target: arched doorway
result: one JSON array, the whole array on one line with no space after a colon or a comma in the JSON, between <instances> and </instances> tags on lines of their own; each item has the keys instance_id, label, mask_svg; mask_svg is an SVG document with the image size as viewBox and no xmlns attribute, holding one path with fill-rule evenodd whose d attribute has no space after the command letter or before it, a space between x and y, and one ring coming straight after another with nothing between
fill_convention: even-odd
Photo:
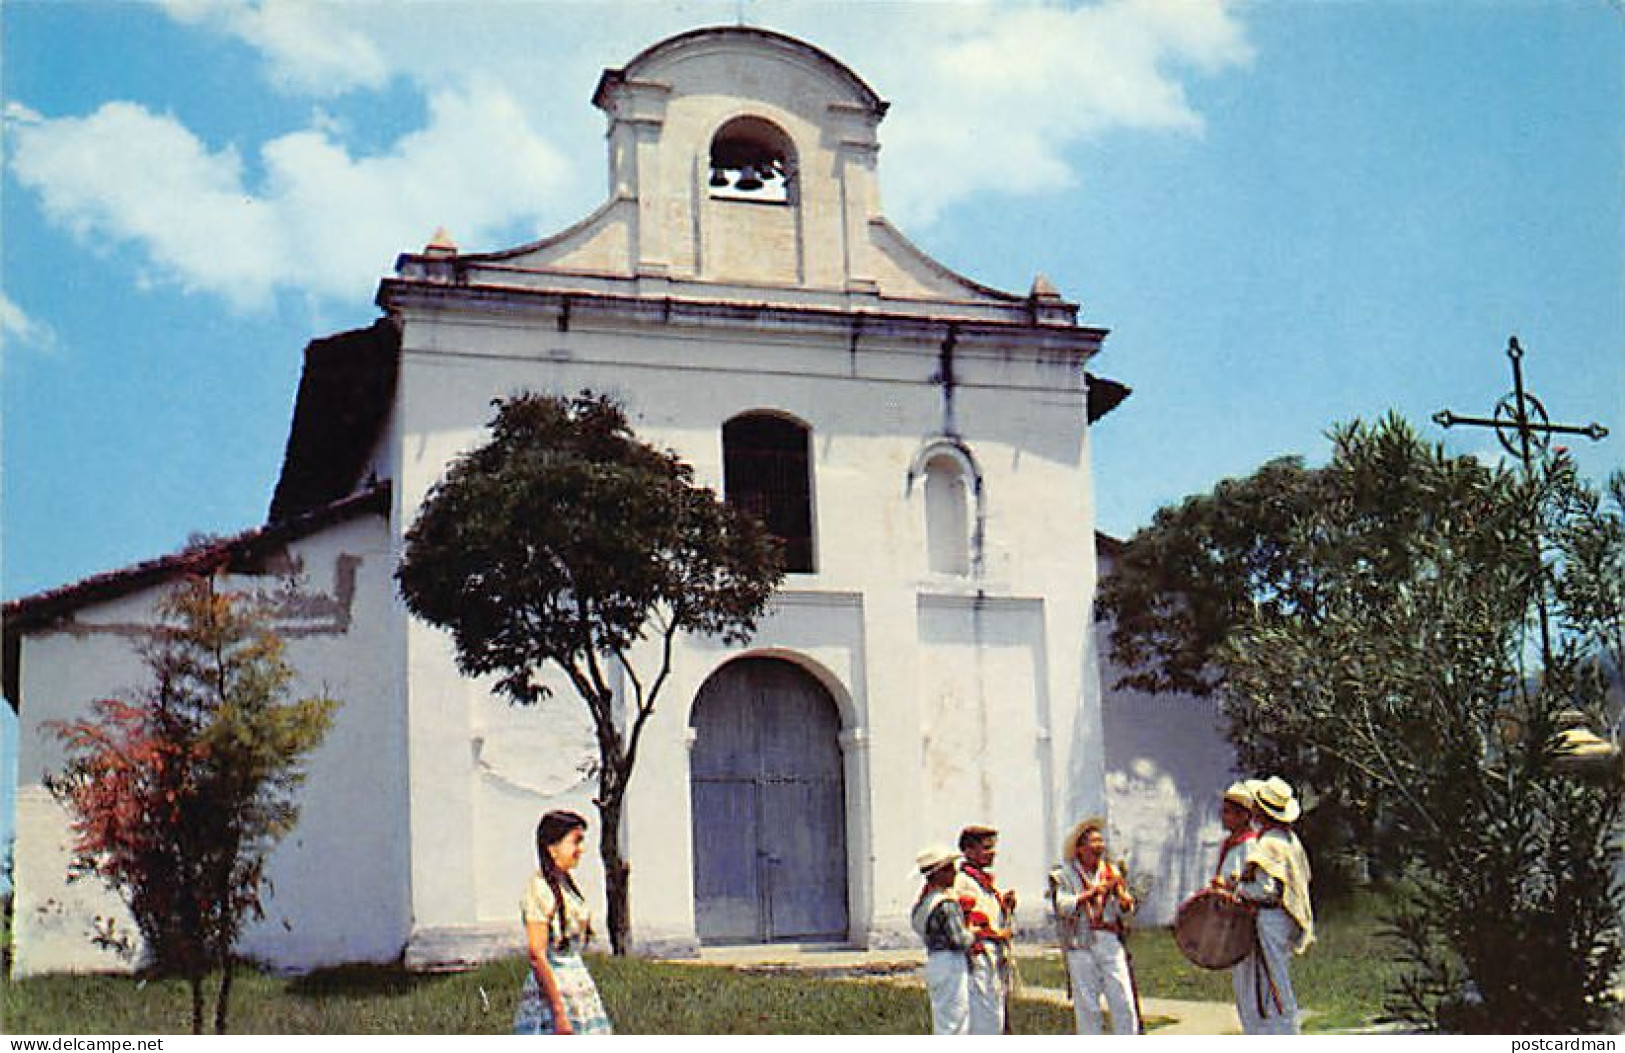
<instances>
[{"instance_id":1,"label":"arched doorway","mask_svg":"<svg viewBox=\"0 0 1625 1053\"><path fill-rule=\"evenodd\" d=\"M730 662L707 680L696 699L692 719L695 738L690 765L697 932L702 943L715 944L805 940L842 940L848 936L847 877L844 786L838 709L826 689L800 667L781 659L754 657Z\"/></svg>"}]
</instances>

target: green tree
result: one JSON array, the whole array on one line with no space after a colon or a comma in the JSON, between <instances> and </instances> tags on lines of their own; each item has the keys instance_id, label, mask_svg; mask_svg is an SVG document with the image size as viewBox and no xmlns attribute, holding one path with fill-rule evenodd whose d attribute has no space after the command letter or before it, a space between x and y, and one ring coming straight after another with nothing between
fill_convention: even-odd
<instances>
[{"instance_id":1,"label":"green tree","mask_svg":"<svg viewBox=\"0 0 1625 1053\"><path fill-rule=\"evenodd\" d=\"M159 601L163 623L140 648L153 685L134 699L99 699L90 718L49 725L66 746L67 765L45 783L72 816L72 878L96 875L123 899L143 937L148 971L185 977L191 987L193 1033L204 1031L204 979L212 969L221 972L213 1019L216 1034L227 1031L235 946L246 923L264 917L263 898L270 889L264 866L272 849L295 825L305 760L325 736L337 702L323 697L285 701L294 674L262 603L246 594L218 590L211 573L191 574ZM98 927L97 943L129 947L105 919Z\"/></svg>"},{"instance_id":2,"label":"green tree","mask_svg":"<svg viewBox=\"0 0 1625 1053\"><path fill-rule=\"evenodd\" d=\"M14 875L14 838L7 838L0 861L0 883L4 890L0 895L0 979L9 979L13 951Z\"/></svg>"},{"instance_id":3,"label":"green tree","mask_svg":"<svg viewBox=\"0 0 1625 1053\"><path fill-rule=\"evenodd\" d=\"M692 468L672 453L637 440L618 404L587 392L573 400L526 394L497 403L489 442L458 458L429 494L409 532L397 577L401 593L413 614L452 633L459 667L466 676L497 674L497 690L515 704L534 704L549 695L542 677L549 664L562 670L592 715L598 746L596 805L601 817L600 849L606 880L608 926L615 953L626 953L630 928L628 894L630 867L621 843L623 805L644 729L671 672L674 642L681 632L715 635L734 643L748 638L783 574L779 545L754 518L737 511L693 480ZM633 651L646 641L655 653L640 676ZM628 687L619 698L609 673L618 667Z\"/></svg>"},{"instance_id":4,"label":"green tree","mask_svg":"<svg viewBox=\"0 0 1625 1053\"><path fill-rule=\"evenodd\" d=\"M1606 641L1618 639L1625 558L1620 505L1608 508L1559 455L1532 479L1424 444L1403 421L1390 417L1374 427L1357 423L1333 430L1333 457L1322 470L1282 461L1169 511L1129 542L1118 576L1103 589L1103 612L1117 616L1113 646L1118 661L1139 661L1139 684L1218 693L1243 764L1305 782L1323 802L1319 844L1350 835L1403 868L1408 894L1394 920L1413 969L1393 1004L1406 1017L1447 1030L1555 1032L1606 1028L1612 979L1620 964L1620 890L1614 880L1622 791L1618 778L1587 782L1570 777L1553 743L1564 711L1578 710L1595 725L1605 719L1609 678L1618 670ZM1554 628L1549 648L1541 648L1533 613L1544 605Z\"/></svg>"}]
</instances>

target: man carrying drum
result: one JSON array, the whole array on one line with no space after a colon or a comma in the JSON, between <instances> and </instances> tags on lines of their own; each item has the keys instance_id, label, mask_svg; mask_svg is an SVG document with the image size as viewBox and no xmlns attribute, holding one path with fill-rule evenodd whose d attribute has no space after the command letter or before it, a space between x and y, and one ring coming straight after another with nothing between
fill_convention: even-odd
<instances>
[{"instance_id":1,"label":"man carrying drum","mask_svg":"<svg viewBox=\"0 0 1625 1053\"><path fill-rule=\"evenodd\" d=\"M1308 858L1291 826L1302 812L1291 785L1279 777L1272 777L1252 787L1259 835L1250 842L1236 893L1256 909L1256 944L1252 953L1236 967L1238 1010L1245 1034L1298 1034L1298 1009L1289 972L1291 956L1303 953L1314 940L1312 911L1309 894L1311 874Z\"/></svg>"},{"instance_id":2,"label":"man carrying drum","mask_svg":"<svg viewBox=\"0 0 1625 1053\"><path fill-rule=\"evenodd\" d=\"M1256 839L1257 831L1253 823L1255 804L1254 789L1263 783L1259 780L1238 780L1230 785L1222 797L1220 818L1226 833L1210 885L1214 888L1233 893L1240 881L1250 843ZM1250 955L1229 969L1239 1017L1243 1022L1244 1029L1249 1018L1242 1007L1253 999L1254 986L1251 982L1258 967Z\"/></svg>"},{"instance_id":3,"label":"man carrying drum","mask_svg":"<svg viewBox=\"0 0 1625 1053\"><path fill-rule=\"evenodd\" d=\"M1122 940L1126 917L1135 909L1135 901L1127 887L1125 875L1105 860L1104 819L1089 817L1076 825L1062 844L1062 863L1050 873L1049 897L1058 928L1070 982L1078 1034L1101 1034L1100 998L1104 993L1116 1035L1131 1035L1140 1031L1130 963Z\"/></svg>"}]
</instances>

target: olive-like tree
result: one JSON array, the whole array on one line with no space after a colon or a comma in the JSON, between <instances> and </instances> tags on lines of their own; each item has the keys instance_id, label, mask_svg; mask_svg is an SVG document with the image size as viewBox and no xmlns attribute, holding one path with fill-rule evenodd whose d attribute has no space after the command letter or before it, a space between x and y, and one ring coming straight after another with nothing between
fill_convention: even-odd
<instances>
[{"instance_id":1,"label":"olive-like tree","mask_svg":"<svg viewBox=\"0 0 1625 1053\"><path fill-rule=\"evenodd\" d=\"M1604 1030L1616 1005L1610 992L1622 957L1617 839L1625 786L1616 769L1591 782L1576 778L1560 747L1570 710L1594 726L1607 725L1625 617L1625 486L1614 480L1612 507L1558 454L1531 475L1448 454L1394 417L1333 429L1333 458L1321 469L1286 460L1166 511L1132 540L1103 596L1118 660L1138 664L1137 683L1217 693L1243 764L1306 782L1340 823L1332 832L1386 857L1405 878L1395 927L1412 968L1391 1003L1405 1017L1443 1031L1548 1032ZM1543 644L1539 612L1551 630Z\"/></svg>"},{"instance_id":2,"label":"olive-like tree","mask_svg":"<svg viewBox=\"0 0 1625 1053\"><path fill-rule=\"evenodd\" d=\"M401 594L412 613L452 634L459 668L467 676L495 674L497 691L515 704L532 705L550 694L543 673L550 665L563 672L591 714L598 747L596 771L609 933L615 954L629 949L629 863L621 840L623 806L645 728L673 668L674 644L681 633L713 635L734 643L748 639L783 575L780 545L759 522L695 483L692 468L674 453L639 441L615 400L585 392L571 400L527 393L497 402L488 442L459 457L429 493L406 537L406 548L396 575ZM624 673L625 690L617 693L613 669ZM651 644L640 672L636 651Z\"/></svg>"}]
</instances>

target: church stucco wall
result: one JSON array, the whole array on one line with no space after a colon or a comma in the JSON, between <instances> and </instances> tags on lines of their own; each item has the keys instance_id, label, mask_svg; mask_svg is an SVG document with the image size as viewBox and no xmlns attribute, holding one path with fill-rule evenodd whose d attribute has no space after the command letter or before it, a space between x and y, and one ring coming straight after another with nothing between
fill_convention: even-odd
<instances>
[{"instance_id":1,"label":"church stucco wall","mask_svg":"<svg viewBox=\"0 0 1625 1053\"><path fill-rule=\"evenodd\" d=\"M390 675L389 611L392 606L386 526L380 518L368 517L328 528L289 546L305 568L300 592L344 601L316 618L293 618L278 626L287 634L287 659L298 674L292 688L299 696L323 692L343 701L330 732L311 760L299 824L272 856L269 872L275 891L267 900L267 918L249 929L241 946L244 954L289 968L393 958L405 943L408 921L403 755L405 743L398 680ZM131 646L154 617L158 589L149 589L77 611L69 628L34 633L23 638L18 801L16 971L21 975L52 971L119 970L133 963L90 944L89 933L97 915L115 918L123 931L133 931L123 905L94 878L67 883L67 816L41 786L41 777L63 765L62 749L41 724L86 716L90 700L138 691L147 683L146 670ZM231 577L225 587L250 589L275 585L275 579ZM338 576L341 559L355 572L353 592Z\"/></svg>"},{"instance_id":2,"label":"church stucco wall","mask_svg":"<svg viewBox=\"0 0 1625 1053\"><path fill-rule=\"evenodd\" d=\"M1225 788L1237 777L1235 751L1228 741L1217 700L1178 694L1155 695L1113 686L1123 671L1109 662L1105 625L1098 629L1097 643L1103 666L1103 737L1106 750L1106 787L1112 851L1126 856L1132 874L1149 883L1150 891L1139 910L1142 924L1171 924L1176 907L1186 896L1204 886L1212 873L1224 832L1219 820L1219 800Z\"/></svg>"},{"instance_id":3,"label":"church stucco wall","mask_svg":"<svg viewBox=\"0 0 1625 1053\"><path fill-rule=\"evenodd\" d=\"M882 335L856 350L830 335L804 332L680 330L574 319L568 332L508 315L407 312L400 385L402 526L453 457L481 440L491 399L525 390L568 395L589 387L622 398L640 438L675 450L694 466L699 482L722 489L722 422L744 411L767 410L791 415L810 427L817 572L793 575L747 650L793 655L828 672L855 709L842 716L848 785L849 901L855 942L905 942L907 910L917 892L908 865L921 842L951 839L969 821L1006 825L1005 870L1037 896L1065 815L1105 804L1099 769L1072 756L1079 748L1098 754L1098 698L1081 653L1093 584L1092 515L1080 374L1074 361L969 346L958 359L952 397L933 378L941 368L939 344ZM493 715L505 704L460 681L443 635L415 623L408 627L412 722L415 947L425 959L499 945L530 857L529 830L545 807L586 806L587 786L552 795L493 779L474 758L482 722L528 736L538 714ZM649 726L627 807L635 940L644 947L687 950L695 946L688 778L688 709L706 676L733 651L696 639L681 644L663 705ZM981 465L985 498L974 578L931 573L922 487L909 473L923 449L949 431L959 436ZM971 768L970 784L997 790L966 794L957 769L932 768L929 744L959 742L966 719L991 733L957 765ZM550 705L578 704L566 686ZM600 880L595 860L585 871L590 888Z\"/></svg>"}]
</instances>

